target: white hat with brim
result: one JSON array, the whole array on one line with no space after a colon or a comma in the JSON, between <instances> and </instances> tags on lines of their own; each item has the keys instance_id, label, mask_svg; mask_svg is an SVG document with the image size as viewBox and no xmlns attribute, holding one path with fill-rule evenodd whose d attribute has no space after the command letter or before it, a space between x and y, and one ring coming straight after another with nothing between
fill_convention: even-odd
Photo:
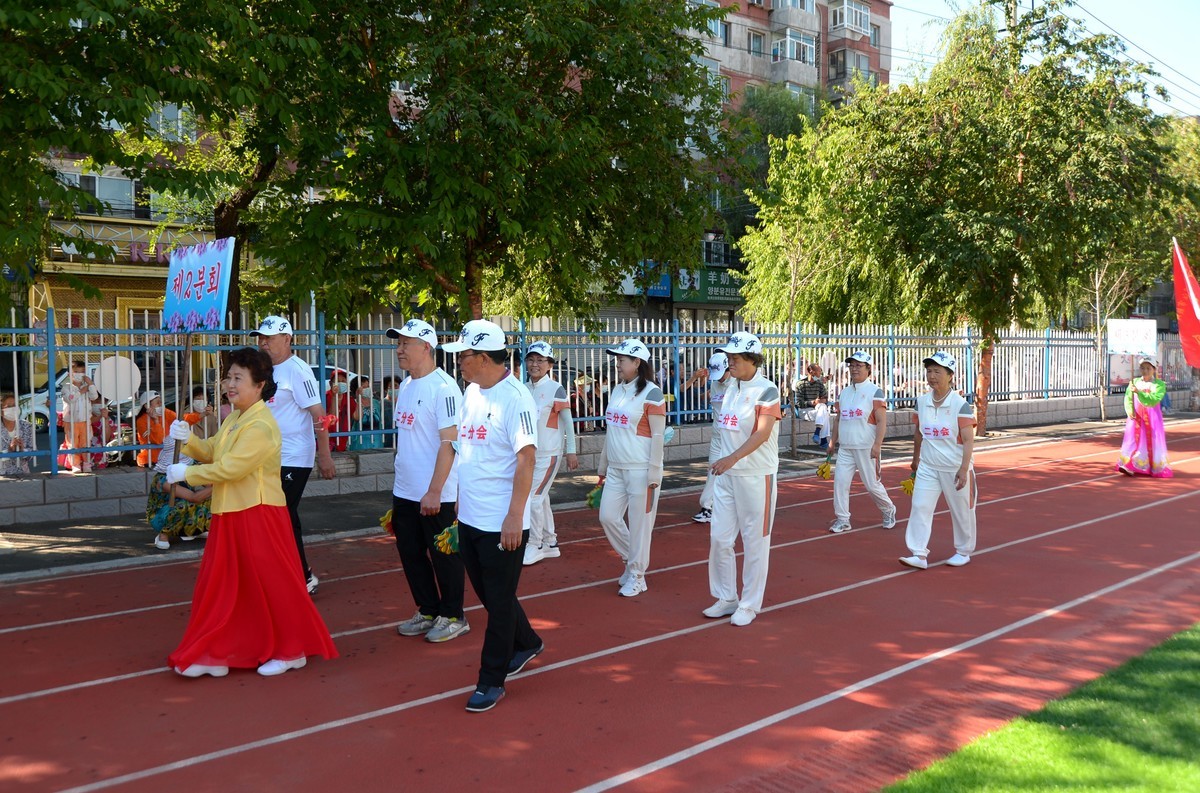
<instances>
[{"instance_id":1,"label":"white hat with brim","mask_svg":"<svg viewBox=\"0 0 1200 793\"><path fill-rule=\"evenodd\" d=\"M546 342L539 341L530 344L526 352L526 357L533 354L539 355L552 361L556 359L552 347Z\"/></svg>"},{"instance_id":2,"label":"white hat with brim","mask_svg":"<svg viewBox=\"0 0 1200 793\"><path fill-rule=\"evenodd\" d=\"M729 354L762 354L763 348L761 341L757 336L751 333L743 331L733 334L725 346L719 348L720 351Z\"/></svg>"},{"instance_id":3,"label":"white hat with brim","mask_svg":"<svg viewBox=\"0 0 1200 793\"><path fill-rule=\"evenodd\" d=\"M873 358L867 351L859 350L850 355L845 359L844 363L848 364L852 362L859 362L868 365L868 366L873 365Z\"/></svg>"},{"instance_id":4,"label":"white hat with brim","mask_svg":"<svg viewBox=\"0 0 1200 793\"><path fill-rule=\"evenodd\" d=\"M1152 356L1143 356L1139 359L1138 364L1139 366L1144 363L1148 363L1153 366L1156 370L1159 368L1159 364L1156 358Z\"/></svg>"},{"instance_id":5,"label":"white hat with brim","mask_svg":"<svg viewBox=\"0 0 1200 793\"><path fill-rule=\"evenodd\" d=\"M278 316L268 316L261 321L257 330L250 332L249 336L272 336L282 334L293 335L293 328L290 322L285 318Z\"/></svg>"},{"instance_id":6,"label":"white hat with brim","mask_svg":"<svg viewBox=\"0 0 1200 793\"><path fill-rule=\"evenodd\" d=\"M711 355L707 366L710 376L715 377L721 377L728 369L728 358L726 353L722 352L718 352Z\"/></svg>"},{"instance_id":7,"label":"white hat with brim","mask_svg":"<svg viewBox=\"0 0 1200 793\"><path fill-rule=\"evenodd\" d=\"M442 349L449 353L457 353L469 350L487 352L503 350L507 347L504 332L498 325L486 320L473 320L466 323L460 333L458 341L443 344Z\"/></svg>"},{"instance_id":8,"label":"white hat with brim","mask_svg":"<svg viewBox=\"0 0 1200 793\"><path fill-rule=\"evenodd\" d=\"M153 400L159 396L158 392L153 390L149 390L140 395L137 404L137 409L139 410L145 407Z\"/></svg>"},{"instance_id":9,"label":"white hat with brim","mask_svg":"<svg viewBox=\"0 0 1200 793\"><path fill-rule=\"evenodd\" d=\"M432 347L436 348L438 342L435 329L429 323L419 319L409 319L401 328L390 327L384 332L388 338L397 339L401 337L416 338L424 341Z\"/></svg>"},{"instance_id":10,"label":"white hat with brim","mask_svg":"<svg viewBox=\"0 0 1200 793\"><path fill-rule=\"evenodd\" d=\"M626 339L614 348L609 348L605 351L611 355L621 355L649 362L650 356L649 349L641 342L635 339Z\"/></svg>"},{"instance_id":11,"label":"white hat with brim","mask_svg":"<svg viewBox=\"0 0 1200 793\"><path fill-rule=\"evenodd\" d=\"M948 353L941 351L935 353L931 356L923 359L923 365L934 364L941 366L954 373L957 367L955 358Z\"/></svg>"}]
</instances>

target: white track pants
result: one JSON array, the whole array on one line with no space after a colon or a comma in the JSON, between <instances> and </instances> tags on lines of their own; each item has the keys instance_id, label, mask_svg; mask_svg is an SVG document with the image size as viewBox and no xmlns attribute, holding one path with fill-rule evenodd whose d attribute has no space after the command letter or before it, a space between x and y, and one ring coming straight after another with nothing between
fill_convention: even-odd
<instances>
[{"instance_id":1,"label":"white track pants","mask_svg":"<svg viewBox=\"0 0 1200 793\"><path fill-rule=\"evenodd\" d=\"M954 545L957 552L969 556L976 548L976 519L977 483L973 468L969 471L967 484L960 490L954 488L955 473L934 470L921 463L914 477L914 487L911 510L906 529L906 543L913 556L928 557L933 516L940 496L944 496L951 515Z\"/></svg>"},{"instance_id":2,"label":"white track pants","mask_svg":"<svg viewBox=\"0 0 1200 793\"><path fill-rule=\"evenodd\" d=\"M715 484L716 478L711 471L711 466L719 457L718 430L714 427L712 430L712 434L708 456L708 461L710 469L707 474L704 488L701 494L699 504L702 509L712 509L714 502Z\"/></svg>"},{"instance_id":3,"label":"white track pants","mask_svg":"<svg viewBox=\"0 0 1200 793\"><path fill-rule=\"evenodd\" d=\"M550 490L558 472L561 462L561 455L535 456L535 461L530 499L530 533L528 544L532 546L553 545L557 544L554 519L549 498Z\"/></svg>"},{"instance_id":4,"label":"white track pants","mask_svg":"<svg viewBox=\"0 0 1200 793\"><path fill-rule=\"evenodd\" d=\"M879 461L871 458L869 449L848 449L839 445L836 457L836 466L834 472L834 491L833 502L835 517L845 521L850 521L850 491L853 478L857 471L868 493L882 513L894 512L895 508L879 478Z\"/></svg>"},{"instance_id":5,"label":"white track pants","mask_svg":"<svg viewBox=\"0 0 1200 793\"><path fill-rule=\"evenodd\" d=\"M762 607L767 577L771 536L776 507L777 487L775 475L759 475L737 476L727 473L716 477L714 511L710 527L709 583L712 596L721 600L738 601L740 607L751 609L757 613ZM735 541L741 535L744 553L742 576L743 580L742 596L738 598Z\"/></svg>"},{"instance_id":6,"label":"white track pants","mask_svg":"<svg viewBox=\"0 0 1200 793\"><path fill-rule=\"evenodd\" d=\"M609 466L601 497L599 517L606 536L613 548L627 563L627 570L639 576L645 576L649 563L652 531L656 517L660 488L649 489L648 484L648 471L644 469L622 469Z\"/></svg>"}]
</instances>

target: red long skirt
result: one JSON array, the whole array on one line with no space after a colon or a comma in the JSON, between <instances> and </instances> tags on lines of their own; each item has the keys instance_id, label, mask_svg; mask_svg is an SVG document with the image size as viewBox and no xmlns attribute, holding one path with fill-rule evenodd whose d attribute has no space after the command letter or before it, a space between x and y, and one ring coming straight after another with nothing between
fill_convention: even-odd
<instances>
[{"instance_id":1,"label":"red long skirt","mask_svg":"<svg viewBox=\"0 0 1200 793\"><path fill-rule=\"evenodd\" d=\"M190 620L179 646L168 656L169 665L182 669L194 664L254 668L271 659L293 660L301 656L337 657L337 652L329 632L307 592L287 510L281 506L260 505L243 511L213 516L193 596Z\"/></svg>"}]
</instances>

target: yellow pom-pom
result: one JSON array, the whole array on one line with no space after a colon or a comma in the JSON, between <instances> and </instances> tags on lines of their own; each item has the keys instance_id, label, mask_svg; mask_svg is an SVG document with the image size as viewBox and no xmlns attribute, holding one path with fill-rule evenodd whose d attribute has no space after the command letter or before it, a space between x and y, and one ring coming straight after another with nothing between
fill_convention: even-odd
<instances>
[{"instance_id":1,"label":"yellow pom-pom","mask_svg":"<svg viewBox=\"0 0 1200 793\"><path fill-rule=\"evenodd\" d=\"M909 477L900 483L900 487L905 494L910 496L913 494L915 483L913 477Z\"/></svg>"},{"instance_id":2,"label":"yellow pom-pom","mask_svg":"<svg viewBox=\"0 0 1200 793\"><path fill-rule=\"evenodd\" d=\"M832 478L832 464L827 460L818 466L816 472L819 477L824 480L828 480Z\"/></svg>"},{"instance_id":3,"label":"yellow pom-pom","mask_svg":"<svg viewBox=\"0 0 1200 793\"><path fill-rule=\"evenodd\" d=\"M443 553L449 555L459 551L458 523L454 522L435 537L435 543L438 550Z\"/></svg>"},{"instance_id":4,"label":"yellow pom-pom","mask_svg":"<svg viewBox=\"0 0 1200 793\"><path fill-rule=\"evenodd\" d=\"M394 535L394 530L392 524L392 511L390 508L380 519L380 526L390 535Z\"/></svg>"}]
</instances>

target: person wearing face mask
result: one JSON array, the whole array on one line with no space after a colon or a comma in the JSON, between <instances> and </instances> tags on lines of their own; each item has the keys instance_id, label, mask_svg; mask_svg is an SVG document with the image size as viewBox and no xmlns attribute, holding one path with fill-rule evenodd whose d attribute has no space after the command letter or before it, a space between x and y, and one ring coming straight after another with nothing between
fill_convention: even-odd
<instances>
[{"instance_id":1,"label":"person wearing face mask","mask_svg":"<svg viewBox=\"0 0 1200 793\"><path fill-rule=\"evenodd\" d=\"M606 352L616 358L618 381L613 387L605 415L606 435L597 470L603 487L598 516L610 544L627 564L619 580L621 597L635 597L648 589L644 578L649 566L651 540L663 475L663 448L666 418L664 394L652 379L648 348L637 339L628 339Z\"/></svg>"},{"instance_id":2,"label":"person wearing face mask","mask_svg":"<svg viewBox=\"0 0 1200 793\"><path fill-rule=\"evenodd\" d=\"M193 425L197 435L203 439L209 439L215 437L220 425L220 420L216 412L208 400L206 388L202 385L193 388L189 412L185 414L184 420Z\"/></svg>"},{"instance_id":3,"label":"person wearing face mask","mask_svg":"<svg viewBox=\"0 0 1200 793\"><path fill-rule=\"evenodd\" d=\"M138 443L152 447L140 450L137 456L138 465L142 467L153 467L158 461L168 426L177 419L176 412L164 407L158 392L151 390L145 392L140 396L135 413L134 425Z\"/></svg>"},{"instance_id":4,"label":"person wearing face mask","mask_svg":"<svg viewBox=\"0 0 1200 793\"><path fill-rule=\"evenodd\" d=\"M399 378L389 375L381 379L380 388L380 428L389 431L396 429L394 413L396 400L398 394ZM383 436L383 446L390 449L394 449L396 445L396 439L393 432Z\"/></svg>"},{"instance_id":5,"label":"person wearing face mask","mask_svg":"<svg viewBox=\"0 0 1200 793\"><path fill-rule=\"evenodd\" d=\"M86 376L86 366L83 360L74 360L71 365L69 377L60 388L60 403L65 433L65 444L68 449L77 449L89 446L91 441L91 404L99 399L99 392L91 379ZM67 457L71 468L75 473L86 473L92 471L92 463L89 454L74 454Z\"/></svg>"},{"instance_id":6,"label":"person wearing face mask","mask_svg":"<svg viewBox=\"0 0 1200 793\"><path fill-rule=\"evenodd\" d=\"M375 400L369 379L365 377L356 377L350 384L349 393L351 397L349 401L352 432L368 432L381 429L381 424L378 404ZM355 451L383 448L382 435L364 434L351 436L348 446L348 450Z\"/></svg>"},{"instance_id":7,"label":"person wearing face mask","mask_svg":"<svg viewBox=\"0 0 1200 793\"><path fill-rule=\"evenodd\" d=\"M336 422L331 432L345 433L350 431L351 422L350 395L350 386L347 372L340 369L334 369L330 376L330 387L326 394L326 402L325 409L326 415L336 416ZM347 450L350 437L343 435L329 438L329 444L331 451L343 452Z\"/></svg>"},{"instance_id":8,"label":"person wearing face mask","mask_svg":"<svg viewBox=\"0 0 1200 793\"><path fill-rule=\"evenodd\" d=\"M20 419L15 395L9 391L0 396L0 452L12 453L31 452L36 450L36 439L33 425L29 422ZM6 476L25 475L30 474L29 457L2 457L0 461L0 475Z\"/></svg>"}]
</instances>

